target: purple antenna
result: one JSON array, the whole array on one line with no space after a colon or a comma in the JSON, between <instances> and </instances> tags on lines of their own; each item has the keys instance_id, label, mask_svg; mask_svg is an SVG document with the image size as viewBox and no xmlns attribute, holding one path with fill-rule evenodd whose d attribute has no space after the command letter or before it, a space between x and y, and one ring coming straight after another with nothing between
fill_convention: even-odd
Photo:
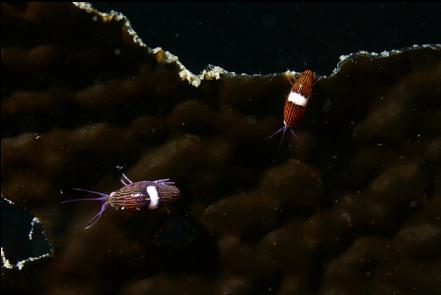
<instances>
[{"instance_id":1,"label":"purple antenna","mask_svg":"<svg viewBox=\"0 0 441 295\"><path fill-rule=\"evenodd\" d=\"M103 213L105 211L109 204L107 201L110 196L107 194L99 192L82 189L76 188L72 188L75 190L82 191L94 194L101 196L102 197L96 198L91 198L73 199L60 202L63 204L66 203L81 201L100 201L104 203L101 206L100 210L89 222L85 228L86 229L88 229L94 225L99 220Z\"/></svg>"},{"instance_id":2,"label":"purple antenna","mask_svg":"<svg viewBox=\"0 0 441 295\"><path fill-rule=\"evenodd\" d=\"M276 156L280 150L281 146L282 146L285 135L286 132L289 128L284 125L278 130L269 137L271 138L275 135L281 132L282 132L282 136L280 142L276 151L272 156L273 159Z\"/></svg>"},{"instance_id":3,"label":"purple antenna","mask_svg":"<svg viewBox=\"0 0 441 295\"><path fill-rule=\"evenodd\" d=\"M101 217L103 213L106 209L108 207L109 203L105 202L106 203L103 203L101 207L99 212L92 218L84 229L86 230L90 228L91 227L96 224Z\"/></svg>"},{"instance_id":4,"label":"purple antenna","mask_svg":"<svg viewBox=\"0 0 441 295\"><path fill-rule=\"evenodd\" d=\"M271 138L275 135L281 132L282 132L282 136L280 142L276 151L272 156L273 159L278 153L279 152L284 140L285 134L288 130L289 130L292 135L297 139L298 139L298 137L295 133L292 128L288 127L285 125L280 128L280 129L273 133L270 137Z\"/></svg>"}]
</instances>

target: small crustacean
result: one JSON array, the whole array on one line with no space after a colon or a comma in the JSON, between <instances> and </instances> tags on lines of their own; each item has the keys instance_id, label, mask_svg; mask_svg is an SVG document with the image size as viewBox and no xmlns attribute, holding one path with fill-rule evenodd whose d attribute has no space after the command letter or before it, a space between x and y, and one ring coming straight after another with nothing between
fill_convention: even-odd
<instances>
[{"instance_id":1,"label":"small crustacean","mask_svg":"<svg viewBox=\"0 0 441 295\"><path fill-rule=\"evenodd\" d=\"M110 206L116 209L127 210L139 210L144 209L155 210L159 208L163 205L166 206L179 198L180 192L173 181L169 179L162 179L151 181L145 181L133 182L123 173L120 181L124 186L108 195L104 193L82 189L72 188L75 190L87 192L101 196L98 198L92 198L74 199L61 202L64 203L82 201L101 201L102 203L100 210L89 222L85 229L92 227L99 219L108 206Z\"/></svg>"},{"instance_id":2,"label":"small crustacean","mask_svg":"<svg viewBox=\"0 0 441 295\"><path fill-rule=\"evenodd\" d=\"M283 142L284 137L287 130L288 130L296 137L297 137L293 130L295 124L303 115L311 95L313 85L315 78L314 72L310 70L305 70L292 85L289 95L286 97L284 107L284 124L281 128L271 135L271 137L281 132L282 132L282 137L276 153L278 152Z\"/></svg>"}]
</instances>

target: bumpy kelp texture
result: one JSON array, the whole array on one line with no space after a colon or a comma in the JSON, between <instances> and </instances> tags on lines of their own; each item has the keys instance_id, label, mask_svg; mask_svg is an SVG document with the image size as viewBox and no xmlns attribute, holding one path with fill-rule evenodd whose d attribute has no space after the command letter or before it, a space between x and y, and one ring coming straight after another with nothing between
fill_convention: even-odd
<instances>
[{"instance_id":1,"label":"bumpy kelp texture","mask_svg":"<svg viewBox=\"0 0 441 295\"><path fill-rule=\"evenodd\" d=\"M53 248L53 257L35 265L27 265L22 271L2 269L2 291L6 294L380 294L441 294L441 271L441 54L439 46L418 46L380 55L362 53L350 55L340 62L333 73L320 79L314 86L310 104L295 130L299 138L288 137L277 156L273 157L280 139L268 137L282 125L283 102L291 86L285 73L269 75L238 75L210 67L199 76L193 76L171 55L159 49L151 50L139 42L122 16L101 14L73 4L2 4L1 181L2 194L20 206L27 207L42 223ZM181 190L181 200L170 210L131 212L107 210L99 222L89 230L82 229L100 206L96 203L59 204L63 200L88 196L70 188L77 187L110 193L120 187L119 176L123 171L134 181L172 178Z\"/></svg>"}]
</instances>

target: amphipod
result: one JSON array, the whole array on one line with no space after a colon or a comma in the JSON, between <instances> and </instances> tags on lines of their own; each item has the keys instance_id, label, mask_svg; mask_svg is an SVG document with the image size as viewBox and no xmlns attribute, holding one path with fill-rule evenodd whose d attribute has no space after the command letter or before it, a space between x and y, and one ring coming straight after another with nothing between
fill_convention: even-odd
<instances>
[{"instance_id":1,"label":"amphipod","mask_svg":"<svg viewBox=\"0 0 441 295\"><path fill-rule=\"evenodd\" d=\"M282 137L276 153L278 152L283 142L286 131L290 131L293 136L297 137L293 129L298 120L302 117L307 106L309 98L310 98L315 77L314 73L310 70L305 70L292 85L289 95L286 97L285 101L283 114L284 116L284 124L281 128L271 135L271 137L281 132L282 132Z\"/></svg>"},{"instance_id":2,"label":"amphipod","mask_svg":"<svg viewBox=\"0 0 441 295\"><path fill-rule=\"evenodd\" d=\"M102 204L99 212L90 220L85 229L92 227L100 218L106 209L110 206L116 209L127 210L132 210L132 211L145 209L154 210L172 203L178 199L180 195L180 191L170 179L162 179L151 181L145 181L133 182L123 173L120 181L124 186L118 190L107 194L83 189L73 188L74 190L83 191L101 196L98 198L92 198L74 199L61 202L66 203L80 201L100 201Z\"/></svg>"}]
</instances>

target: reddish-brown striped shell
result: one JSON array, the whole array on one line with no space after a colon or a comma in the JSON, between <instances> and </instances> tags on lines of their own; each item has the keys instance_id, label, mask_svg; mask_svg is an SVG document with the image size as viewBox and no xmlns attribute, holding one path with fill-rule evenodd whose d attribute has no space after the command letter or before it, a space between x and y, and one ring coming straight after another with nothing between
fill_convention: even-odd
<instances>
[{"instance_id":1,"label":"reddish-brown striped shell","mask_svg":"<svg viewBox=\"0 0 441 295\"><path fill-rule=\"evenodd\" d=\"M299 106L287 100L285 101L284 114L284 122L285 126L290 128L294 127L295 123L302 117L305 110L305 107L301 106Z\"/></svg>"},{"instance_id":2,"label":"reddish-brown striped shell","mask_svg":"<svg viewBox=\"0 0 441 295\"><path fill-rule=\"evenodd\" d=\"M314 83L314 73L310 70L305 70L298 78L294 83L291 88L290 94L286 97L284 108L284 123L286 127L292 128L295 124L302 116L304 112L306 107L307 101L311 95L313 83ZM302 105L294 102L289 99L292 94L297 94L303 97L305 101Z\"/></svg>"},{"instance_id":3,"label":"reddish-brown striped shell","mask_svg":"<svg viewBox=\"0 0 441 295\"><path fill-rule=\"evenodd\" d=\"M158 194L158 204L166 204L174 202L180 195L180 192L178 188L172 185L161 183L154 182L150 181L141 181L129 184L116 191L111 193L107 201L113 208L125 210L139 210L149 206L151 202L151 197L147 191L147 187L151 186L155 187Z\"/></svg>"},{"instance_id":4,"label":"reddish-brown striped shell","mask_svg":"<svg viewBox=\"0 0 441 295\"><path fill-rule=\"evenodd\" d=\"M298 93L302 95L307 98L311 97L312 88L314 80L315 75L314 74L311 70L305 70L298 78L294 83L291 88L291 91L294 92Z\"/></svg>"}]
</instances>

